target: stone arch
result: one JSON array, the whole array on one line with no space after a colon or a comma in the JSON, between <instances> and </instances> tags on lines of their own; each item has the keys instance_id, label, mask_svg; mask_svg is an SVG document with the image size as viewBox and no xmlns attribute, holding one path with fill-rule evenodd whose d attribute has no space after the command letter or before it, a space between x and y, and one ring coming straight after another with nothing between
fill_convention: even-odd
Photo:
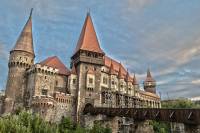
<instances>
[{"instance_id":1,"label":"stone arch","mask_svg":"<svg viewBox=\"0 0 200 133\"><path fill-rule=\"evenodd\" d=\"M88 111L94 107L92 103L86 103L82 111L83 113L84 114L90 113Z\"/></svg>"}]
</instances>

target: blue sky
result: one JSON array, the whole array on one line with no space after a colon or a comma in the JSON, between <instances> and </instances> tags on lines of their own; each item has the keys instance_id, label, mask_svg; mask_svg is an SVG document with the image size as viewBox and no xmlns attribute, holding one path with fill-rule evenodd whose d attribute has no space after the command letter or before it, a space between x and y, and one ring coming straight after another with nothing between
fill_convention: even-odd
<instances>
[{"instance_id":1,"label":"blue sky","mask_svg":"<svg viewBox=\"0 0 200 133\"><path fill-rule=\"evenodd\" d=\"M69 67L70 58L76 45L87 11L90 9L91 14L100 43L106 54L122 62L128 68L131 73L135 72L137 77L141 84L145 78L147 67L151 68L152 74L157 81L157 92L161 92L163 98L191 97L200 95L200 14L200 0L0 0L0 75L0 89L4 89L6 84L8 56L10 50L14 45L29 15L30 9L34 7L33 16L34 45L36 54L36 62L40 61L49 56L56 55Z\"/></svg>"}]
</instances>

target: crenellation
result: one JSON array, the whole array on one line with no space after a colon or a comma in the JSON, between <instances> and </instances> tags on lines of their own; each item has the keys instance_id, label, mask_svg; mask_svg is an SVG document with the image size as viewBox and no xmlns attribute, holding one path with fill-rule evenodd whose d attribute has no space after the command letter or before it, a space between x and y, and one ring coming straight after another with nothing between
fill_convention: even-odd
<instances>
[{"instance_id":1,"label":"crenellation","mask_svg":"<svg viewBox=\"0 0 200 133\"><path fill-rule=\"evenodd\" d=\"M3 106L3 113L10 113L19 107L23 107L41 115L41 117L48 121L55 122L59 122L63 116L71 117L73 121L79 123L83 126L92 126L96 122L106 122L108 125L113 127L114 131L122 131L126 128L131 128L132 120L119 117L109 117L102 115L95 116L85 115L83 113L85 106L90 105L97 107L129 108L134 108L149 107L160 108L160 99L156 92L156 82L152 77L148 69L146 81L144 83L144 90L140 90L140 86L135 77L135 73L133 78L121 63L105 55L105 54L101 48L94 29L91 17L88 13L87 16L78 43L75 52L71 58L71 71L62 63L58 57L54 56L48 58L40 62L34 64L34 58L35 56L33 48L32 33L32 28L31 17L28 21L17 42L15 47L11 51L8 65L9 67L7 84ZM25 37L29 41L23 42Z\"/></svg>"}]
</instances>

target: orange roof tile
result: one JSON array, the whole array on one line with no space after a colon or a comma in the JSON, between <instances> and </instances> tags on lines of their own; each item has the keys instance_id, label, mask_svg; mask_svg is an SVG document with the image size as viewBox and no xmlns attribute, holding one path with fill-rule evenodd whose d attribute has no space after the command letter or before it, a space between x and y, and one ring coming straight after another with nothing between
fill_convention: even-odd
<instances>
[{"instance_id":1,"label":"orange roof tile","mask_svg":"<svg viewBox=\"0 0 200 133\"><path fill-rule=\"evenodd\" d=\"M89 13L88 12L82 29L77 45L75 51L75 53L79 51L80 50L85 50L93 52L102 53L104 53L100 47L98 40L93 24L91 17Z\"/></svg>"},{"instance_id":2,"label":"orange roof tile","mask_svg":"<svg viewBox=\"0 0 200 133\"><path fill-rule=\"evenodd\" d=\"M49 57L43 61L39 63L39 64L47 66L58 69L59 70L59 74L67 75L71 74L70 73L69 69L65 66L57 56L52 56L54 57Z\"/></svg>"},{"instance_id":3,"label":"orange roof tile","mask_svg":"<svg viewBox=\"0 0 200 133\"><path fill-rule=\"evenodd\" d=\"M113 66L112 60L111 58L111 63L109 73L112 75L116 75L116 73Z\"/></svg>"},{"instance_id":4,"label":"orange roof tile","mask_svg":"<svg viewBox=\"0 0 200 133\"><path fill-rule=\"evenodd\" d=\"M138 85L138 83L135 75L134 73L133 81L133 85Z\"/></svg>"},{"instance_id":5,"label":"orange roof tile","mask_svg":"<svg viewBox=\"0 0 200 133\"><path fill-rule=\"evenodd\" d=\"M109 68L110 68L111 64L110 66L111 62L112 59L113 68L115 71L115 72L119 73L120 68L121 69L121 73L123 78L125 77L127 72L123 66L121 65L122 64L114 60L107 56L105 56L105 66Z\"/></svg>"}]
</instances>

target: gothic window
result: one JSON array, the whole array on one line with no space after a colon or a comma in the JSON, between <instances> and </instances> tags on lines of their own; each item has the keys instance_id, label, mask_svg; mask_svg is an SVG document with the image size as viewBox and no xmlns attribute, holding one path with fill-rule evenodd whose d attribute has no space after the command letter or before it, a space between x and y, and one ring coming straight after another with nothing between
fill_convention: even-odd
<instances>
[{"instance_id":1,"label":"gothic window","mask_svg":"<svg viewBox=\"0 0 200 133\"><path fill-rule=\"evenodd\" d=\"M47 91L48 93L47 89L42 89L42 95L47 95Z\"/></svg>"},{"instance_id":2,"label":"gothic window","mask_svg":"<svg viewBox=\"0 0 200 133\"><path fill-rule=\"evenodd\" d=\"M91 78L89 78L89 83L92 84L93 84L93 79Z\"/></svg>"}]
</instances>

